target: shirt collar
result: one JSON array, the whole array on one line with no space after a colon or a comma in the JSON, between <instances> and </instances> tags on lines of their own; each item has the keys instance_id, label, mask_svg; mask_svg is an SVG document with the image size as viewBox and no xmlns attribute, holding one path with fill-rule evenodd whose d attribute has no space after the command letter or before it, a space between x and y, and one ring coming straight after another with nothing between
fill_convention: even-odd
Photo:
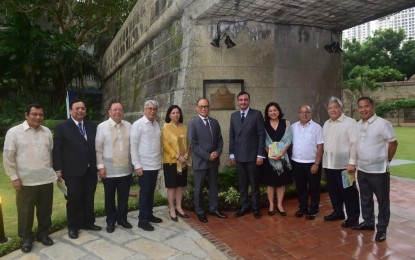
<instances>
[{"instance_id":1,"label":"shirt collar","mask_svg":"<svg viewBox=\"0 0 415 260\"><path fill-rule=\"evenodd\" d=\"M340 117L338 119L334 120L330 119L332 118L328 119L331 121L329 122L333 122L337 121L342 122L345 118L346 116L342 113Z\"/></svg>"},{"instance_id":2,"label":"shirt collar","mask_svg":"<svg viewBox=\"0 0 415 260\"><path fill-rule=\"evenodd\" d=\"M198 115L202 120L209 119L208 117L205 118L198 114Z\"/></svg>"},{"instance_id":3,"label":"shirt collar","mask_svg":"<svg viewBox=\"0 0 415 260\"><path fill-rule=\"evenodd\" d=\"M26 131L30 129L33 129L35 131L39 130L43 130L42 126L38 126L40 127L37 129L35 129L29 126L29 124L28 124L26 119L23 123L23 130Z\"/></svg>"},{"instance_id":4,"label":"shirt collar","mask_svg":"<svg viewBox=\"0 0 415 260\"><path fill-rule=\"evenodd\" d=\"M249 106L245 111L241 111L240 109L240 114L244 113L245 117L247 115L250 109Z\"/></svg>"},{"instance_id":5,"label":"shirt collar","mask_svg":"<svg viewBox=\"0 0 415 260\"><path fill-rule=\"evenodd\" d=\"M118 123L117 123L110 117L108 120L110 124L114 127L118 124ZM122 123L122 120L119 124L121 127Z\"/></svg>"},{"instance_id":6,"label":"shirt collar","mask_svg":"<svg viewBox=\"0 0 415 260\"><path fill-rule=\"evenodd\" d=\"M366 121L370 123L370 124L373 123L374 119L375 121L377 117L377 115L375 114Z\"/></svg>"},{"instance_id":7,"label":"shirt collar","mask_svg":"<svg viewBox=\"0 0 415 260\"><path fill-rule=\"evenodd\" d=\"M83 125L83 120L80 122L77 121L71 117L71 118L78 127L78 123L82 123Z\"/></svg>"}]
</instances>

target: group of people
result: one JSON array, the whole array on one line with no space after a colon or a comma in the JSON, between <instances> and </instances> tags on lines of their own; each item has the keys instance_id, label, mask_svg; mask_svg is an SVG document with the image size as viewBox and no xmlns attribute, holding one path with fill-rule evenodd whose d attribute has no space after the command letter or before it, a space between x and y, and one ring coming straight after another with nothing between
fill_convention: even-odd
<instances>
[{"instance_id":1,"label":"group of people","mask_svg":"<svg viewBox=\"0 0 415 260\"><path fill-rule=\"evenodd\" d=\"M108 109L109 119L96 126L86 118L86 107L83 101L75 100L70 103L70 118L58 124L53 137L49 129L41 125L44 118L44 110L41 105L34 103L27 106L23 123L12 128L6 134L3 153L4 168L16 191L16 201L18 213L18 235L22 238L21 251L30 252L35 238L49 247L54 241L48 236L51 220L54 181L65 182L67 189L66 203L68 237L76 240L80 229L99 231L102 227L95 225L94 200L98 174L104 184L107 233L114 232L116 223L126 229L133 228L127 219L129 194L133 171L139 178L139 215L138 227L146 231L154 230L152 223L161 223L162 219L153 215L153 202L159 169L163 168L170 219L177 222L179 217L190 218L182 208L183 189L187 184L188 167L192 165L194 182L194 200L195 212L199 220L204 223L208 222L205 209L202 203L202 190L206 180L209 187L209 204L207 212L219 218L227 218L226 214L219 210L217 177L223 146L221 127L217 120L209 116L210 107L208 99L200 98L196 104L197 116L189 121L187 128L183 123L183 115L180 107L174 104L168 108L162 130L156 119L159 106L156 100L147 100L144 105L144 115L132 124L123 120L124 108L120 102L112 102ZM240 206L234 217L241 217L252 211L256 220L261 218L259 185L265 184L269 203L268 214L272 217L276 212L283 216L287 216L283 206L285 187L294 181L298 192L299 209L294 216L314 219L319 211L321 169L325 169L333 212L323 218L327 221L344 220L341 226L361 230L375 230L373 193L377 198L379 206L376 241L385 241L390 212L389 205L389 163L395 154L397 143L391 123L375 115L373 99L364 96L357 101L361 119L358 123L342 113L343 104L340 99L333 97L328 102L327 109L330 119L325 122L323 128L312 120L312 108L307 105L301 105L298 114L299 121L291 125L286 119L279 104L272 102L267 105L264 112L265 120L261 112L250 107L250 93L240 92L237 96L239 111L233 112L230 119L229 142L229 162L236 166L240 198ZM349 188L342 187L342 174L345 170L353 176L357 170L359 191L355 183ZM35 208L38 222L38 230L36 237L32 230ZM359 192L363 221L359 225ZM251 186L251 199L247 192ZM343 205L346 209L347 219L344 213Z\"/></svg>"}]
</instances>

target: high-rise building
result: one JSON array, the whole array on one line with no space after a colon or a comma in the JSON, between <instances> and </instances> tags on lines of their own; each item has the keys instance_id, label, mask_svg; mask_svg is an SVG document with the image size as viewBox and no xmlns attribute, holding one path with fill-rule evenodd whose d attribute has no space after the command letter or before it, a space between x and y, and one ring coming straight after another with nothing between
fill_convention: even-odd
<instances>
[{"instance_id":1,"label":"high-rise building","mask_svg":"<svg viewBox=\"0 0 415 260\"><path fill-rule=\"evenodd\" d=\"M361 42L365 40L370 36L373 36L375 31L379 29L386 29L390 28L394 30L398 30L401 28L405 31L406 35L406 40L415 40L415 7L412 7L397 13L383 17L379 19L362 24L343 31L343 40L347 39L352 40L354 37L357 41Z\"/></svg>"}]
</instances>

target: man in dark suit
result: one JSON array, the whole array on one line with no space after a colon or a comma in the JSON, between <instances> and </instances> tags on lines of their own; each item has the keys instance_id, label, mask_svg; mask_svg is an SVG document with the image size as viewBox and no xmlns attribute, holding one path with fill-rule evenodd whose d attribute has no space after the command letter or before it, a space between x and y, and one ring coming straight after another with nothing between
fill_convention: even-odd
<instances>
[{"instance_id":1,"label":"man in dark suit","mask_svg":"<svg viewBox=\"0 0 415 260\"><path fill-rule=\"evenodd\" d=\"M64 179L67 187L67 222L68 234L71 239L77 239L79 229L96 230L101 230L101 227L95 225L94 204L94 198L97 182L97 169L95 149L96 126L90 121L84 119L86 114L86 108L84 102L79 100L73 100L70 105L70 118L57 125L55 132L53 151L53 166L58 175Z\"/></svg>"},{"instance_id":2,"label":"man in dark suit","mask_svg":"<svg viewBox=\"0 0 415 260\"><path fill-rule=\"evenodd\" d=\"M252 207L255 218L261 219L259 200L260 196L258 179L259 175L259 166L262 165L265 151L265 139L264 120L260 111L249 108L250 100L250 95L246 92L240 92L237 96L238 105L241 110L232 113L230 121L229 152L232 165L236 165L237 169L241 208L237 212L234 216L240 217L249 212L248 187L250 183L252 190Z\"/></svg>"},{"instance_id":3,"label":"man in dark suit","mask_svg":"<svg viewBox=\"0 0 415 260\"><path fill-rule=\"evenodd\" d=\"M217 120L210 117L208 117L209 111L209 104L208 100L203 98L198 100L196 107L198 114L199 115L189 122L188 127L188 143L190 144L192 153L192 161L194 181L194 201L196 214L201 222L205 223L208 221L203 208L201 204L203 185L207 177L209 189L209 213L220 218L228 218L225 214L219 211L218 206L218 189L217 178L219 162L219 158L222 152L223 146L223 142L220 125Z\"/></svg>"}]
</instances>

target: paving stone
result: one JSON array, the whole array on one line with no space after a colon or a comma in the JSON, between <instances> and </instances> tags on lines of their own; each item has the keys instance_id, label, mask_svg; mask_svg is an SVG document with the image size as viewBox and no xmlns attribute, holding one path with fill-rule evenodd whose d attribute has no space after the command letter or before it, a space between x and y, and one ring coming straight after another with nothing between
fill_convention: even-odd
<instances>
[{"instance_id":1,"label":"paving stone","mask_svg":"<svg viewBox=\"0 0 415 260\"><path fill-rule=\"evenodd\" d=\"M128 257L134 255L134 251L126 249L119 244L113 243L108 242L110 241L102 240L97 240L92 242L84 245L85 246L83 247L92 252L100 258L103 259L110 259L108 260L117 259L123 259Z\"/></svg>"},{"instance_id":2,"label":"paving stone","mask_svg":"<svg viewBox=\"0 0 415 260\"><path fill-rule=\"evenodd\" d=\"M42 249L41 252L45 254L49 259L54 259L58 260L60 259L64 260L71 259L78 259L85 256L88 256L88 252L78 249L78 246L72 244L66 243L57 242L52 246Z\"/></svg>"},{"instance_id":3,"label":"paving stone","mask_svg":"<svg viewBox=\"0 0 415 260\"><path fill-rule=\"evenodd\" d=\"M154 259L166 259L172 257L176 252L177 251L173 248L160 243L144 239L138 239L138 240L128 243L125 246L139 253L144 255L149 258Z\"/></svg>"},{"instance_id":4,"label":"paving stone","mask_svg":"<svg viewBox=\"0 0 415 260\"><path fill-rule=\"evenodd\" d=\"M193 240L188 237L181 235L182 236L177 236L171 239L165 241L165 244L169 245L174 248L175 248L179 251L185 252L200 258L205 258L208 254L198 246Z\"/></svg>"}]
</instances>

